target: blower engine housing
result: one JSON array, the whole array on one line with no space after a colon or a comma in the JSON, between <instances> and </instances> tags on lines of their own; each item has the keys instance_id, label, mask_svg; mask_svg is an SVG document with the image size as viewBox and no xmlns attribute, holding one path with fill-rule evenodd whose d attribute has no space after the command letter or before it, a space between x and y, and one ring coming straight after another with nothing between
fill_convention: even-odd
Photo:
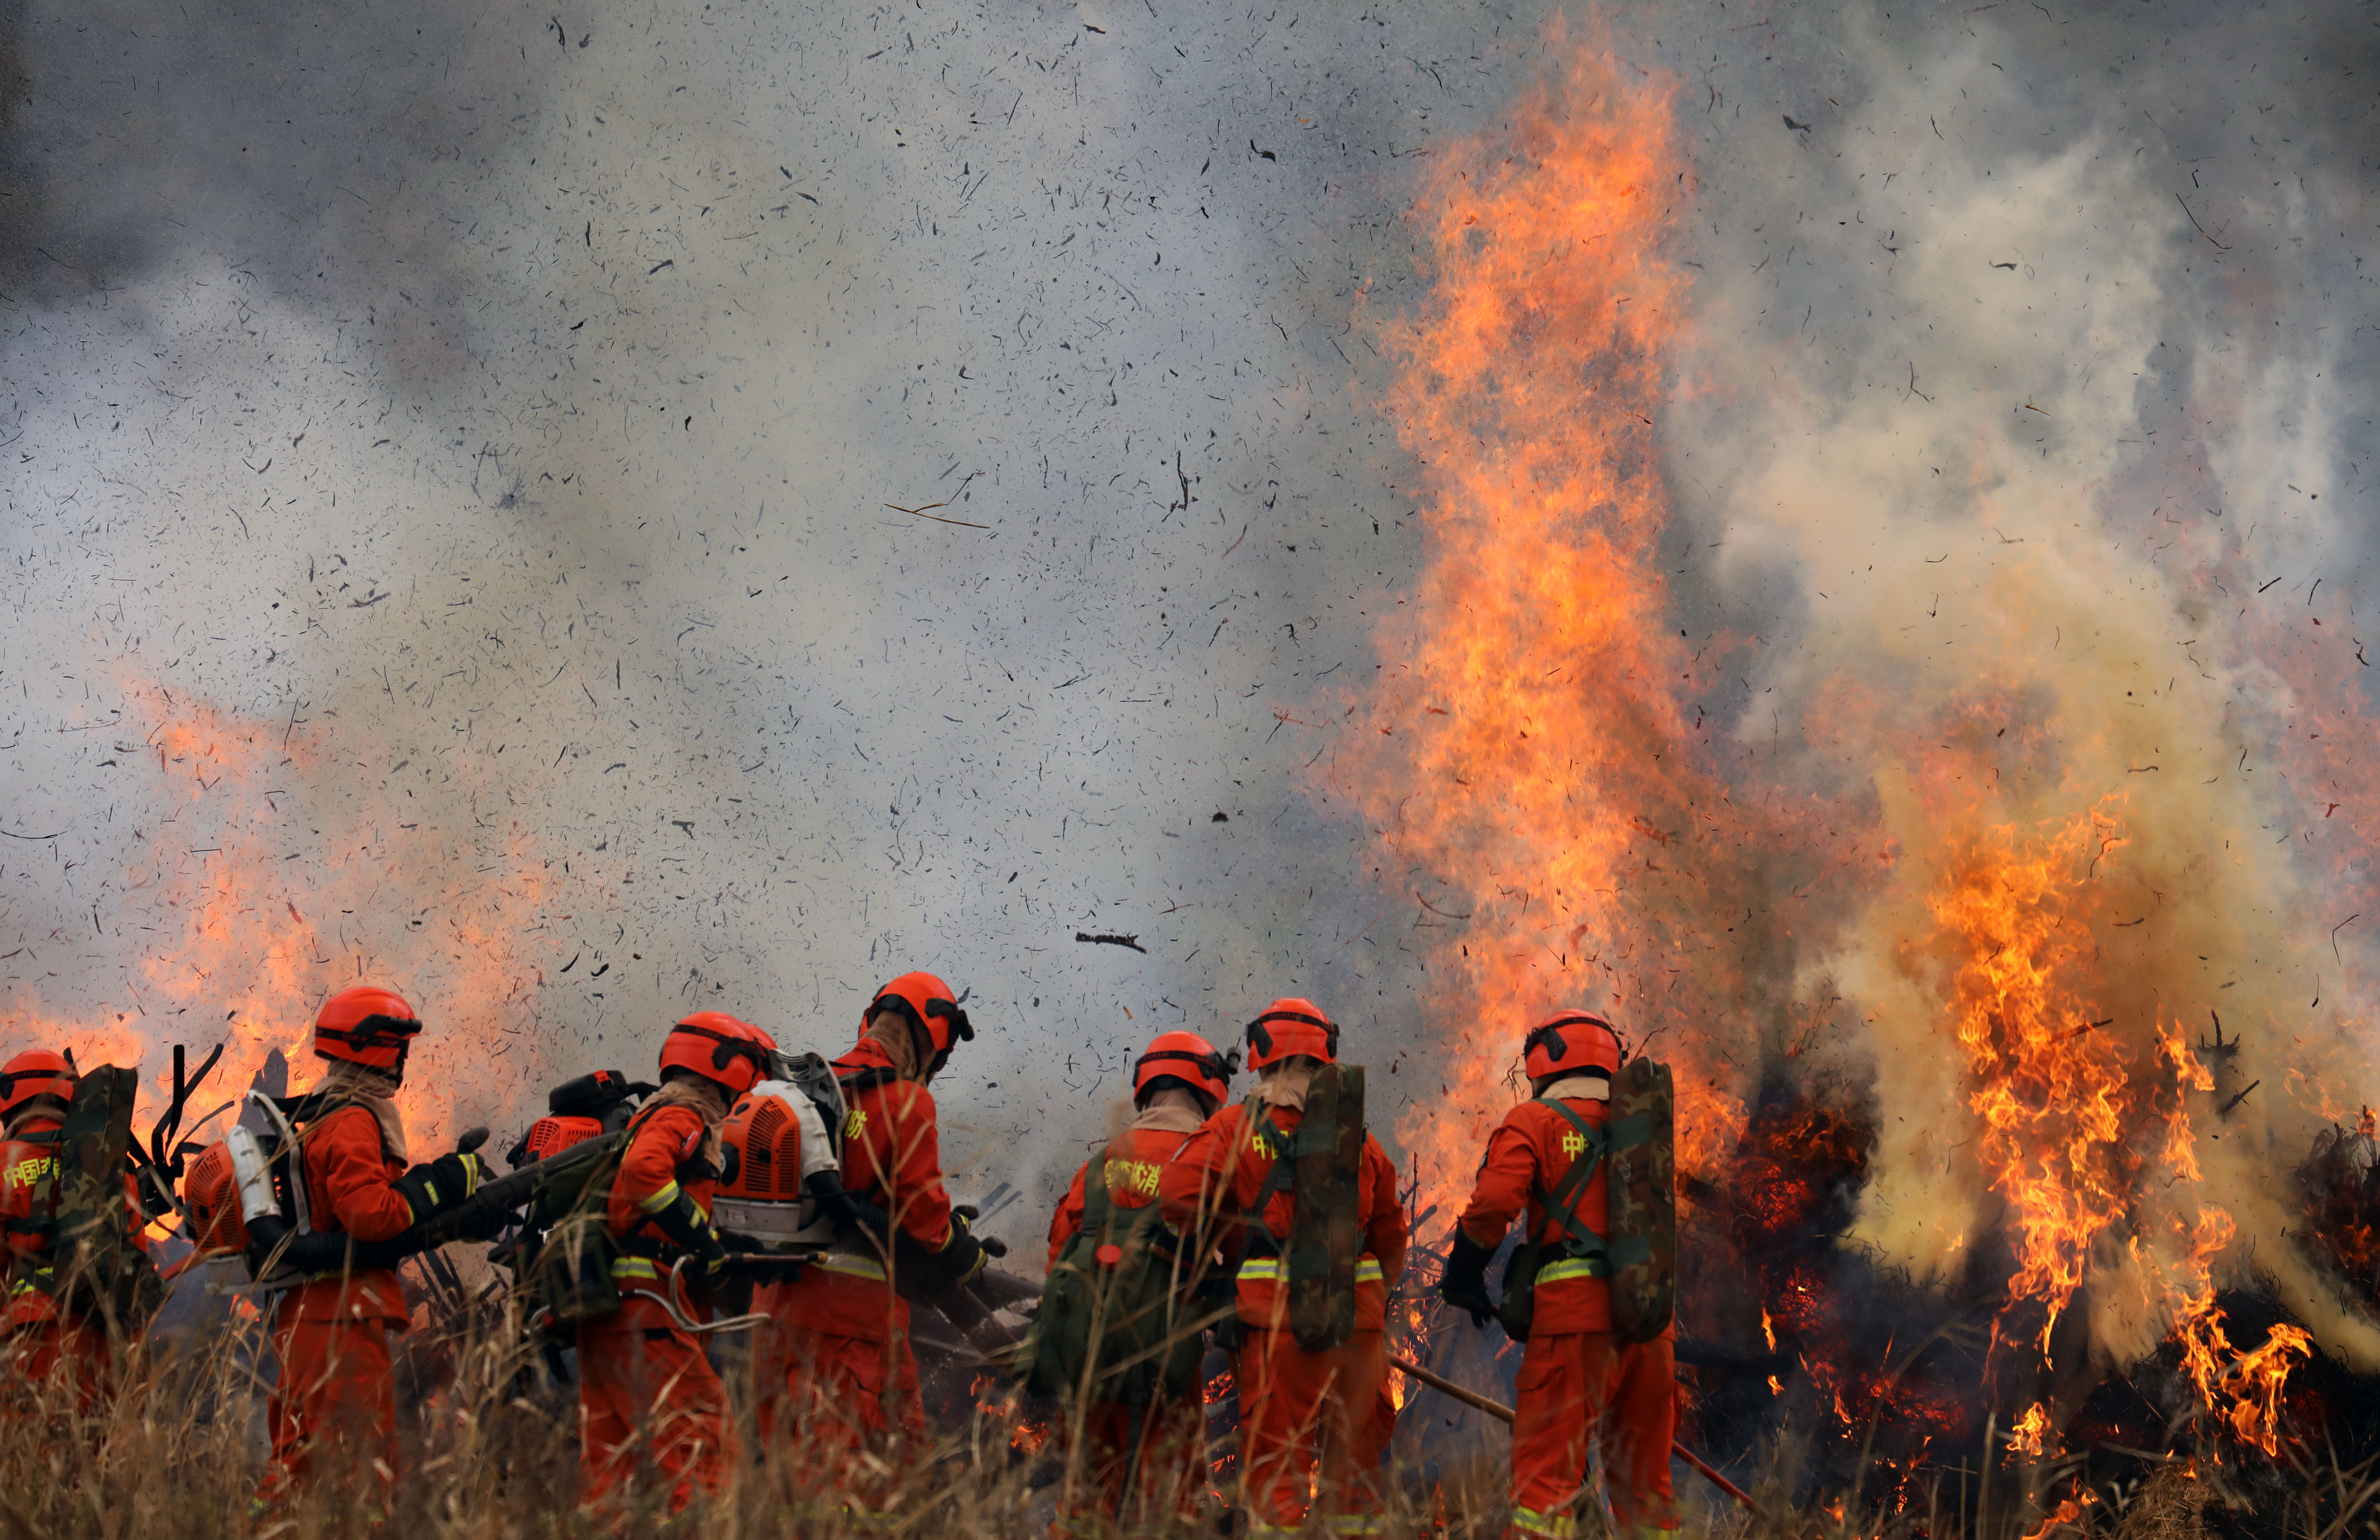
<instances>
[{"instance_id":1,"label":"blower engine housing","mask_svg":"<svg viewBox=\"0 0 2380 1540\"><path fill-rule=\"evenodd\" d=\"M238 1180L229 1150L219 1141L205 1147L190 1163L184 1178L184 1194L190 1215L192 1238L199 1252L238 1255L246 1253L249 1239L243 1220L238 1192Z\"/></svg>"},{"instance_id":2,"label":"blower engine housing","mask_svg":"<svg viewBox=\"0 0 2380 1540\"><path fill-rule=\"evenodd\" d=\"M835 1240L834 1225L821 1207L812 1179L826 1177L825 1189L839 1194L844 1105L831 1066L817 1053L806 1053L785 1061L785 1077L759 1082L732 1106L722 1131L730 1175L716 1190L711 1212L719 1228L750 1237L772 1247L826 1247Z\"/></svg>"}]
</instances>

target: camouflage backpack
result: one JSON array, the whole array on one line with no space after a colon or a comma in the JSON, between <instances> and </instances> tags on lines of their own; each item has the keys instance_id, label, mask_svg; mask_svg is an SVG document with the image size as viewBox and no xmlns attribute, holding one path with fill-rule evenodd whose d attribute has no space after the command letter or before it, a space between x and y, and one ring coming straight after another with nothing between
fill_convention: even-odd
<instances>
[{"instance_id":1,"label":"camouflage backpack","mask_svg":"<svg viewBox=\"0 0 2380 1540\"><path fill-rule=\"evenodd\" d=\"M1104 1148L1087 1168L1083 1222L1050 1270L1035 1317L1019 1354L1022 1380L1033 1394L1143 1404L1186 1396L1197 1388L1205 1322L1197 1318L1175 1239L1154 1202L1134 1209L1111 1201Z\"/></svg>"},{"instance_id":2,"label":"camouflage backpack","mask_svg":"<svg viewBox=\"0 0 2380 1540\"><path fill-rule=\"evenodd\" d=\"M133 1229L125 1183L132 1141L131 1122L138 1087L137 1070L102 1065L79 1076L61 1128L48 1136L55 1153L31 1194L31 1207L49 1240L47 1262L31 1275L30 1283L67 1309L102 1321L113 1336L138 1335L163 1303L165 1291L161 1277Z\"/></svg>"},{"instance_id":3,"label":"camouflage backpack","mask_svg":"<svg viewBox=\"0 0 2380 1540\"><path fill-rule=\"evenodd\" d=\"M1558 1261L1586 1261L1609 1281L1612 1330L1626 1342L1650 1341L1671 1325L1675 1304L1674 1085L1668 1066L1640 1057L1631 1061L1612 1078L1608 1122L1597 1129L1556 1101L1546 1101L1585 1140L1585 1148L1549 1194L1540 1185L1535 1194L1564 1231L1563 1239L1545 1248L1526 1238L1508 1264L1499 1316L1511 1338L1524 1340L1533 1321L1535 1287L1544 1267ZM1605 1233L1600 1236L1576 1218L1576 1205L1599 1166L1609 1166Z\"/></svg>"},{"instance_id":4,"label":"camouflage backpack","mask_svg":"<svg viewBox=\"0 0 2380 1540\"><path fill-rule=\"evenodd\" d=\"M1242 1261L1265 1230L1262 1215L1274 1196L1288 1193L1294 1203L1290 1236L1281 1245L1281 1275L1289 1291L1290 1328L1300 1348L1315 1352L1344 1344L1354 1329L1355 1274L1364 1242L1359 1204L1359 1177L1366 1136L1365 1117L1366 1071L1357 1065L1327 1064L1314 1071L1299 1127L1284 1135L1272 1127L1257 1097L1245 1103L1243 1126L1252 1128L1257 1147L1273 1155L1273 1163L1249 1210Z\"/></svg>"}]
</instances>

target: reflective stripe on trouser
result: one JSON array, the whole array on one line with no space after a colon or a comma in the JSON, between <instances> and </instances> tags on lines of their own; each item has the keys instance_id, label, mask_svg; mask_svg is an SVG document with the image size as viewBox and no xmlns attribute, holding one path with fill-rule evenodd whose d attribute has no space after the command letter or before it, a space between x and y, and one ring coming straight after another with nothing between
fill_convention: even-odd
<instances>
[{"instance_id":1,"label":"reflective stripe on trouser","mask_svg":"<svg viewBox=\"0 0 2380 1540\"><path fill-rule=\"evenodd\" d=\"M1235 1366L1242 1422L1243 1486L1253 1534L1302 1525L1307 1513L1310 1473L1314 1498L1334 1524L1366 1522L1382 1508L1377 1475L1397 1416L1387 1388L1385 1344L1379 1330L1359 1330L1342 1347L1312 1352L1298 1347L1291 1331L1248 1328Z\"/></svg>"},{"instance_id":2,"label":"reflective stripe on trouser","mask_svg":"<svg viewBox=\"0 0 2380 1540\"><path fill-rule=\"evenodd\" d=\"M590 1507L612 1499L643 1468L669 1484L671 1510L683 1510L698 1492L716 1492L740 1452L727 1418L724 1390L697 1339L675 1328L658 1300L631 1291L616 1312L581 1325L577 1337L580 1378L579 1412L581 1435L580 1504Z\"/></svg>"},{"instance_id":3,"label":"reflective stripe on trouser","mask_svg":"<svg viewBox=\"0 0 2380 1540\"><path fill-rule=\"evenodd\" d=\"M1673 1344L1668 1340L1628 1345L1609 1332L1533 1335L1527 1341L1520 1375L1512 1448L1512 1534L1566 1540L1576 1533L1571 1506L1587 1478L1588 1439L1595 1437L1602 1453L1606 1489L1615 1518L1623 1529L1672 1529L1677 1522L1671 1499L1670 1453L1675 1421Z\"/></svg>"}]
</instances>

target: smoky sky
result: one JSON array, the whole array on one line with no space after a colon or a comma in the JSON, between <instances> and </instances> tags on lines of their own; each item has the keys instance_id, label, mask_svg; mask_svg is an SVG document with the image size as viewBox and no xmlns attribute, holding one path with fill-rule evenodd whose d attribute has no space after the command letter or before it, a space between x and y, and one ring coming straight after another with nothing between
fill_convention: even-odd
<instances>
[{"instance_id":1,"label":"smoky sky","mask_svg":"<svg viewBox=\"0 0 2380 1540\"><path fill-rule=\"evenodd\" d=\"M407 199L407 188L436 180L441 159L467 165L508 154L516 140L508 128L548 91L552 59L529 72L509 29L472 6L361 7L271 4L61 6L12 4L0 22L0 56L8 84L0 164L10 216L0 235L0 272L12 296L54 303L123 287L188 250L206 251L253 273L284 300L313 304L379 283L394 271L437 264L455 235ZM520 67L507 77L491 50L511 52Z\"/></svg>"},{"instance_id":2,"label":"smoky sky","mask_svg":"<svg viewBox=\"0 0 2380 1540\"><path fill-rule=\"evenodd\" d=\"M1374 831L1319 790L1340 713L1384 663L1374 639L1430 551L1422 476L1383 417L1397 318L1427 284L1408 214L1424 159L1491 140L1543 57L1549 6L1100 4L781 7L714 3L586 6L9 6L0 25L0 383L6 385L6 825L26 848L0 853L0 968L18 1013L133 1025L155 1042L234 1012L219 981L144 972L205 898L237 889L237 925L304 925L317 989L370 971L419 988L460 1113L507 1119L591 1057L638 1070L668 1021L698 1003L834 1047L883 976L924 965L967 988L984 1032L941 1092L971 1188L1033 1180L1107 1119L1132 1051L1163 1025L1226 1036L1274 993L1308 993L1342 1015L1374 1062L1427 1062L1445 1030L1416 1005L1438 938ZM1741 6L1624 6L1572 20L1671 86L1694 170L1677 238L1718 346L1833 348L1795 381L1815 423L1829 393L1928 392L1934 366L1876 324L1877 273L1900 254L1845 152L1881 139L1907 150L1903 178L1968 200L2083 140L2125 162L2117 223L2155 256L2172 334L2139 373L2139 424L2172 443L2194 410L2277 418L2254 436L2281 464L2190 469L2202 519L2259 528L2293 592L2322 576L2358 605L2371 533L2375 33L2369 7ZM1773 661L1815 624L1807 556L1760 541L1744 503L1765 379L1701 375L1694 436L1669 444L1679 623L1756 636ZM153 753L158 724L200 710L275 727L199 777ZM2042 281L2038 251L1977 244L1978 271L2011 286ZM1748 667L1709 704L1749 725L1778 679Z\"/></svg>"}]
</instances>

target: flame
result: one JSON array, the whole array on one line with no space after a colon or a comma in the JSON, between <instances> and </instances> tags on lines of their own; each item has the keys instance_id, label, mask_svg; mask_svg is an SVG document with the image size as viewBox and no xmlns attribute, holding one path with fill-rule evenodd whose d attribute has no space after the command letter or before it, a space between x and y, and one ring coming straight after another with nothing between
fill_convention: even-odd
<instances>
[{"instance_id":1,"label":"flame","mask_svg":"<svg viewBox=\"0 0 2380 1540\"><path fill-rule=\"evenodd\" d=\"M2037 1458L2043 1454L2045 1435L2049 1431L2049 1416L2044 1403L2036 1402L2026 1410L2010 1429L2008 1437L2008 1446L2011 1452Z\"/></svg>"},{"instance_id":2,"label":"flame","mask_svg":"<svg viewBox=\"0 0 2380 1540\"><path fill-rule=\"evenodd\" d=\"M1421 1154L1423 1208L1473 1171L1481 1142L1512 1100L1512 1061L1528 1026L1557 1006L1604 1003L1633 1043L1655 1037L1676 1071L1679 1164L1687 1170L1716 1165L1743 1113L1730 1065L1703 1038L1740 999L1733 974L1772 911L1767 895L1738 901L1752 874L1723 855L1787 815L1739 806L1724 782L1698 693L1717 686L1742 643L1722 635L1689 639L1662 624L1668 592L1657 548L1668 514L1650 430L1686 285L1660 247L1682 210L1688 177L1670 110L1676 85L1567 43L1559 22L1548 29L1550 71L1521 105L1509 132L1444 148L1413 214L1430 249L1435 282L1420 310L1383 328L1400 373L1381 404L1423 469L1429 550L1413 600L1385 621L1377 646L1389 663L1366 695L1347 704L1321 799L1352 798L1393 855L1411 928L1431 943L1425 1009L1480 1029L1443 1067L1444 1094L1415 1104L1398 1126L1402 1147Z\"/></svg>"},{"instance_id":3,"label":"flame","mask_svg":"<svg viewBox=\"0 0 2380 1540\"><path fill-rule=\"evenodd\" d=\"M1765 1305L1760 1311L1761 1328L1767 1348L1773 1353L1777 1348L1777 1339L1772 1316Z\"/></svg>"},{"instance_id":4,"label":"flame","mask_svg":"<svg viewBox=\"0 0 2380 1540\"><path fill-rule=\"evenodd\" d=\"M120 947L127 968L124 998L89 1013L56 1013L30 994L8 1001L4 1019L12 1039L71 1044L79 1061L140 1062L146 1072L140 1117L153 1117L170 1085L170 1057L149 1050L177 1040L189 1047L192 1068L216 1041L225 1044L225 1061L187 1114L190 1122L243 1093L275 1049L290 1059L295 1081L311 1078L306 1045L315 1007L334 989L362 980L388 984L406 995L427 1023L398 1101L417 1148L431 1150L452 1134L457 1087L483 1096L517 1045L535 1050L536 992L546 977L548 878L536 841L519 824L437 835L379 788L362 765L401 759L339 730L330 716L312 723L255 718L135 680L126 694L151 719L144 737L158 773L124 874L117 924L102 931ZM197 1134L220 1136L221 1118Z\"/></svg>"},{"instance_id":5,"label":"flame","mask_svg":"<svg viewBox=\"0 0 2380 1540\"><path fill-rule=\"evenodd\" d=\"M2187 1315L2176 1334L2182 1352L2182 1368L2228 1432L2241 1443L2261 1449L2266 1455L2277 1455L2282 1396L2295 1359L2302 1362L2312 1356L2312 1334L2287 1322L2273 1326L2262 1346L2244 1352L2232 1351L2223 1315L2210 1293Z\"/></svg>"},{"instance_id":6,"label":"flame","mask_svg":"<svg viewBox=\"0 0 2380 1540\"><path fill-rule=\"evenodd\" d=\"M990 1374L980 1374L971 1382L970 1390L977 1413L994 1423L1008 1426L1010 1448L1027 1454L1037 1454L1051 1437L1053 1429L1049 1420L1026 1413L1026 1398L1022 1388Z\"/></svg>"},{"instance_id":7,"label":"flame","mask_svg":"<svg viewBox=\"0 0 2380 1540\"><path fill-rule=\"evenodd\" d=\"M2017 1236L2017 1270L2008 1283L2010 1299L2033 1298L2048 1306L2038 1341L2046 1352L2058 1317L2081 1285L2090 1250L2128 1208L2138 1162L2125 1143L2135 1102L2123 1048L2089 1014L2081 979L2092 953L2090 882L2122 843L2113 798L2083 818L2027 834L2007 827L1985 830L1953 851L1948 879L1929 903L1935 917L1961 959L1953 983L1954 1033L1966 1060L1972 1105L1983 1128L1976 1147L1988 1183L2010 1202Z\"/></svg>"},{"instance_id":8,"label":"flame","mask_svg":"<svg viewBox=\"0 0 2380 1540\"><path fill-rule=\"evenodd\" d=\"M2095 1490L2085 1486L2078 1486L2074 1495L2060 1500L2056 1510L2047 1517L2040 1527L2025 1535L2022 1540L2046 1540L2055 1531L2062 1527L2078 1527L2084 1510L2099 1501Z\"/></svg>"}]
</instances>

